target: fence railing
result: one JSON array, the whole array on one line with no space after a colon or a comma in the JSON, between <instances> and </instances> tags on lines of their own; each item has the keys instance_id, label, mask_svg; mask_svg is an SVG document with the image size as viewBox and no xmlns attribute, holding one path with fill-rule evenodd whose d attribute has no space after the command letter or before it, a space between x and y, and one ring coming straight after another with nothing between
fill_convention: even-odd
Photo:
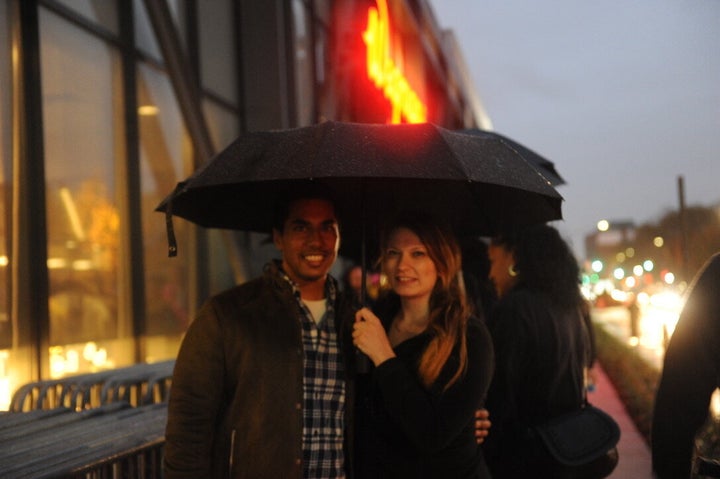
<instances>
[{"instance_id":1,"label":"fence railing","mask_svg":"<svg viewBox=\"0 0 720 479\"><path fill-rule=\"evenodd\" d=\"M30 383L18 389L13 396L11 411L0 414L0 476L5 479L39 478L132 479L149 479L160 478L165 426L167 418L167 399L171 385L173 360L161 363L137 365L114 370Z\"/></svg>"},{"instance_id":2,"label":"fence railing","mask_svg":"<svg viewBox=\"0 0 720 479\"><path fill-rule=\"evenodd\" d=\"M166 404L133 407L126 403L116 403L80 412L62 408L21 413L6 413L0 416L0 463L2 467L2 477L6 479L72 477L95 478L159 478L161 473L161 461L167 410Z\"/></svg>"},{"instance_id":3,"label":"fence railing","mask_svg":"<svg viewBox=\"0 0 720 479\"><path fill-rule=\"evenodd\" d=\"M70 376L58 379L35 381L21 386L13 395L9 411L17 412L64 407L78 411L120 401L127 402L134 406L156 403L166 401L171 382L174 359L162 362L146 364L139 364L127 367L93 373Z\"/></svg>"}]
</instances>

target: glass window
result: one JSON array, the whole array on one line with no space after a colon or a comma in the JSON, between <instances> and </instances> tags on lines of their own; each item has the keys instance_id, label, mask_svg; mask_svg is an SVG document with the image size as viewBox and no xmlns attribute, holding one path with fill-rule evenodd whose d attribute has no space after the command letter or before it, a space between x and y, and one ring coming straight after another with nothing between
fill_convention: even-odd
<instances>
[{"instance_id":1,"label":"glass window","mask_svg":"<svg viewBox=\"0 0 720 479\"><path fill-rule=\"evenodd\" d=\"M233 104L237 104L237 66L235 52L234 18L231 0L215 0L211 2L198 2L199 20L198 24L199 32L200 65L202 85ZM219 55L218 52L226 52Z\"/></svg>"},{"instance_id":2,"label":"glass window","mask_svg":"<svg viewBox=\"0 0 720 479\"><path fill-rule=\"evenodd\" d=\"M135 30L135 41L138 49L159 62L163 61L160 45L155 35L148 13L142 0L134 0L133 7ZM186 34L184 26L185 17L183 8L184 4L184 0L163 0L167 2L168 8L173 21L173 25L178 33L180 42L185 46L186 40Z\"/></svg>"},{"instance_id":3,"label":"glass window","mask_svg":"<svg viewBox=\"0 0 720 479\"><path fill-rule=\"evenodd\" d=\"M313 29L312 35L314 42L314 54L316 105L318 120L331 119L337 119L347 115L344 111L342 99L345 95L338 91L342 83L347 82L347 79L343 79L347 74L339 75L337 69L333 70L333 54L331 50L331 35L328 29L330 10L330 4L324 1L318 0L315 4L315 17L311 25ZM349 56L349 52L340 53L340 59ZM335 52L335 59L339 53Z\"/></svg>"},{"instance_id":4,"label":"glass window","mask_svg":"<svg viewBox=\"0 0 720 479\"><path fill-rule=\"evenodd\" d=\"M208 256L209 270L208 293L210 296L230 288L234 285L250 279L241 264L232 264L229 260L233 256L228 254L228 248L231 247L237 248L239 246L228 244L238 241L238 235L244 234L228 230L208 229ZM236 272L233 268L239 268L240 270Z\"/></svg>"},{"instance_id":5,"label":"glass window","mask_svg":"<svg viewBox=\"0 0 720 479\"><path fill-rule=\"evenodd\" d=\"M73 27L54 14L40 10L43 111L47 209L50 331L50 368L52 377L127 364L133 360L132 327L120 300L126 296L125 285L120 279L120 239L124 226L119 211L119 199L124 198L122 187L114 182L116 165L124 164L125 150L120 61L118 53L105 43Z\"/></svg>"},{"instance_id":6,"label":"glass window","mask_svg":"<svg viewBox=\"0 0 720 479\"><path fill-rule=\"evenodd\" d=\"M9 369L9 359L12 342L12 327L9 302L10 280L9 255L11 213L10 200L12 187L11 162L12 146L11 142L12 134L12 89L11 85L10 24L7 2L0 0L0 410L7 410L10 403L12 387Z\"/></svg>"},{"instance_id":7,"label":"glass window","mask_svg":"<svg viewBox=\"0 0 720 479\"><path fill-rule=\"evenodd\" d=\"M208 272L209 276L208 289L208 294L215 294L232 286L238 281L244 281L248 279L244 266L246 251L241 249L238 237L241 233L226 230L208 229L208 257L209 264ZM211 101L203 101L203 107L204 113L215 151L224 150L239 134L239 123L236 115L232 112ZM228 248L236 249L231 252Z\"/></svg>"},{"instance_id":8,"label":"glass window","mask_svg":"<svg viewBox=\"0 0 720 479\"><path fill-rule=\"evenodd\" d=\"M240 130L239 126L239 122L236 114L220 106L214 102L207 100L203 102L203 112L207 121L208 129L210 134L214 150L219 151L229 145L238 135Z\"/></svg>"},{"instance_id":9,"label":"glass window","mask_svg":"<svg viewBox=\"0 0 720 479\"><path fill-rule=\"evenodd\" d=\"M321 23L325 25L329 25L331 21L331 14L332 0L314 0L314 9L315 21Z\"/></svg>"},{"instance_id":10,"label":"glass window","mask_svg":"<svg viewBox=\"0 0 720 479\"><path fill-rule=\"evenodd\" d=\"M141 198L145 270L147 337L148 345L147 350L154 356L145 360L156 360L175 356L181 335L187 327L191 316L188 286L188 270L189 258L193 257L191 231L187 222L175 216L173 222L178 243L178 256L168 258L168 247L164 215L154 211L158 205L174 188L177 182L189 175L192 170L193 147L183 124L181 113L168 78L163 72L141 64L139 69L138 86L140 105Z\"/></svg>"},{"instance_id":11,"label":"glass window","mask_svg":"<svg viewBox=\"0 0 720 479\"><path fill-rule=\"evenodd\" d=\"M186 47L187 39L185 24L187 17L185 14L185 8L186 0L166 0L171 15L182 44ZM194 19L190 19L190 21L194 21Z\"/></svg>"},{"instance_id":12,"label":"glass window","mask_svg":"<svg viewBox=\"0 0 720 479\"><path fill-rule=\"evenodd\" d=\"M292 4L293 8L294 32L295 87L297 110L297 120L299 125L315 124L314 102L315 98L313 72L312 45L310 31L310 18L303 0L294 0Z\"/></svg>"},{"instance_id":13,"label":"glass window","mask_svg":"<svg viewBox=\"0 0 720 479\"><path fill-rule=\"evenodd\" d=\"M151 57L159 61L162 59L160 48L154 34L150 20L142 0L134 0L133 7L135 30L135 41L138 48Z\"/></svg>"},{"instance_id":14,"label":"glass window","mask_svg":"<svg viewBox=\"0 0 720 479\"><path fill-rule=\"evenodd\" d=\"M58 2L70 8L84 16L90 20L101 25L110 30L114 33L118 34L118 18L116 5L116 1L98 0L58 0Z\"/></svg>"}]
</instances>

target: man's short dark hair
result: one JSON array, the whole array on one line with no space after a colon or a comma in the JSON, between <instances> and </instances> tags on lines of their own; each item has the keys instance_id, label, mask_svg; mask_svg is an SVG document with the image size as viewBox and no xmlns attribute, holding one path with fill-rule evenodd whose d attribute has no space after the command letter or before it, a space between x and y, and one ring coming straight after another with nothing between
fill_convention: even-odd
<instances>
[{"instance_id":1,"label":"man's short dark hair","mask_svg":"<svg viewBox=\"0 0 720 479\"><path fill-rule=\"evenodd\" d=\"M288 217L291 204L296 201L303 199L316 199L328 201L335 207L337 216L337 207L335 197L331 188L324 184L314 181L309 181L302 183L298 183L283 190L278 194L273 211L272 227L280 232L283 232L284 224Z\"/></svg>"}]
</instances>

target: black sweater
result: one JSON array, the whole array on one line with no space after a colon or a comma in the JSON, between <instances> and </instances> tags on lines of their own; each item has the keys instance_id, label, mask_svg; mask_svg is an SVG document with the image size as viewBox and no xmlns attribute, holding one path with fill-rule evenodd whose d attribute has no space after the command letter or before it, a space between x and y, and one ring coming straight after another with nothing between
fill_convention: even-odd
<instances>
[{"instance_id":1,"label":"black sweater","mask_svg":"<svg viewBox=\"0 0 720 479\"><path fill-rule=\"evenodd\" d=\"M418 377L417 364L432 336L427 332L402 342L394 348L397 357L383 363L366 377L358 401L359 405L357 421L361 436L356 445L360 478L489 478L480 448L476 445L474 437L474 411L484 405L484 399L491 380L493 368L493 351L490 336L484 324L474 320L467 330L468 365L466 373L444 393L442 388L457 369L458 351L456 347L435 384L428 390L423 387Z\"/></svg>"}]
</instances>

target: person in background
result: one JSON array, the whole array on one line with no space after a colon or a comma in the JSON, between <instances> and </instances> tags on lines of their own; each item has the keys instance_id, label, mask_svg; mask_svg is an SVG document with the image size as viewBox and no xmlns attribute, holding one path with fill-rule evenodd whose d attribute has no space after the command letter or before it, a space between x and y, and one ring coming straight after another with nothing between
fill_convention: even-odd
<instances>
[{"instance_id":1,"label":"person in background","mask_svg":"<svg viewBox=\"0 0 720 479\"><path fill-rule=\"evenodd\" d=\"M578 265L570 249L557 230L547 225L536 225L508 232L493 238L488 249L490 276L499 297L488 319L496 356L496 370L488 395L487 407L493 420L493 427L483 446L485 457L493 477L503 478L554 477L552 463L541 446L529 437L528 428L560 414L581 408L584 401L584 372L591 364L593 352L591 336L587 324L587 305L580 291Z\"/></svg>"},{"instance_id":2,"label":"person in background","mask_svg":"<svg viewBox=\"0 0 720 479\"><path fill-rule=\"evenodd\" d=\"M496 293L492 284L488 277L489 271L489 262L487 252L488 246L482 239L475 237L467 237L460 240L461 252L463 260L462 273L468 298L474 308L475 314L483 320L488 316L497 298Z\"/></svg>"},{"instance_id":3,"label":"person in background","mask_svg":"<svg viewBox=\"0 0 720 479\"><path fill-rule=\"evenodd\" d=\"M478 237L464 237L459 240L462 259L462 275L468 301L472 305L474 314L484 322L497 298L494 288L488 277L489 269L489 261L487 255L487 243ZM482 444L489 433L492 426L488 409L483 408L476 410L476 444Z\"/></svg>"},{"instance_id":4,"label":"person in background","mask_svg":"<svg viewBox=\"0 0 720 479\"><path fill-rule=\"evenodd\" d=\"M637 294L632 294L632 295L627 307L629 316L630 328L630 337L634 344L638 344L640 337L640 312L641 314L640 306L638 302Z\"/></svg>"},{"instance_id":5,"label":"person in background","mask_svg":"<svg viewBox=\"0 0 720 479\"><path fill-rule=\"evenodd\" d=\"M369 379L362 387L358 384L358 429L363 435L357 442L359 478L489 478L479 446L475 442L475 412L482 404L492 376L493 366L492 342L484 324L471 315L460 274L461 258L459 246L452 235L427 216L417 213L404 213L391 225L381 242L380 263L392 290L375 305L374 311L364 308L357 312L353 335L354 344L369 357L374 366Z\"/></svg>"},{"instance_id":6,"label":"person in background","mask_svg":"<svg viewBox=\"0 0 720 479\"><path fill-rule=\"evenodd\" d=\"M356 300L360 303L362 291L362 267L359 265L351 265L345 272L343 276L343 288L348 294L353 295Z\"/></svg>"},{"instance_id":7,"label":"person in background","mask_svg":"<svg viewBox=\"0 0 720 479\"><path fill-rule=\"evenodd\" d=\"M710 399L716 388L720 387L720 253L715 253L706 263L694 279L688 291L686 301L666 351L660 380L656 395L651 428L651 444L653 469L659 479L690 478L695 436L708 417Z\"/></svg>"},{"instance_id":8,"label":"person in background","mask_svg":"<svg viewBox=\"0 0 720 479\"><path fill-rule=\"evenodd\" d=\"M362 290L363 274L362 265L354 264L347 268L343 276L343 290L353 297L359 304L364 303L365 306L371 306L377 298L379 290L379 275L372 271L366 272L364 298Z\"/></svg>"},{"instance_id":9,"label":"person in background","mask_svg":"<svg viewBox=\"0 0 720 479\"><path fill-rule=\"evenodd\" d=\"M335 280L328 273L337 256L340 238L334 203L328 191L313 188L296 190L279 201L271 236L282 258L267 265L263 276L216 295L205 303L188 329L177 357L169 403L164 456L164 478L342 478L350 476L352 443L353 382L352 343L342 340L352 321L352 311L346 311ZM346 332L343 327L342 319L348 320Z\"/></svg>"}]
</instances>

